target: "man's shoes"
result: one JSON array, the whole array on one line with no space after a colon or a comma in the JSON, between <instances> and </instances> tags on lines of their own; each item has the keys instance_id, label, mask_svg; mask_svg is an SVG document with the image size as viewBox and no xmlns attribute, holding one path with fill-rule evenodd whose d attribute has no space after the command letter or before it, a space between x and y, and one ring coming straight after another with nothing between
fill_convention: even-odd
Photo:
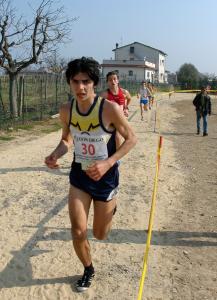
<instances>
[{"instance_id":1,"label":"man's shoes","mask_svg":"<svg viewBox=\"0 0 217 300\"><path fill-rule=\"evenodd\" d=\"M199 131L198 129L196 134L199 135L200 133L200 129Z\"/></svg>"},{"instance_id":2,"label":"man's shoes","mask_svg":"<svg viewBox=\"0 0 217 300\"><path fill-rule=\"evenodd\" d=\"M85 267L84 273L81 279L78 280L76 284L76 288L78 292L83 292L87 290L91 285L91 282L93 278L95 275L94 270L93 268L88 270Z\"/></svg>"},{"instance_id":3,"label":"man's shoes","mask_svg":"<svg viewBox=\"0 0 217 300\"><path fill-rule=\"evenodd\" d=\"M203 135L204 136L208 136L208 133L204 132Z\"/></svg>"}]
</instances>

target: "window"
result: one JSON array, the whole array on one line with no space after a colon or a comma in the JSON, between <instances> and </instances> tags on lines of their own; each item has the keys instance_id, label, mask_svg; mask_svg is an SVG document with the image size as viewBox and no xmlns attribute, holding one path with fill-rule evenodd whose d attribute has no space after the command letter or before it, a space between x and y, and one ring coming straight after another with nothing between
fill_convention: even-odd
<instances>
[{"instance_id":1,"label":"window","mask_svg":"<svg viewBox=\"0 0 217 300\"><path fill-rule=\"evenodd\" d=\"M150 76L150 72L147 72L147 78L151 77Z\"/></svg>"},{"instance_id":2,"label":"window","mask_svg":"<svg viewBox=\"0 0 217 300\"><path fill-rule=\"evenodd\" d=\"M134 52L134 47L132 47L134 46L130 47L130 53L133 54Z\"/></svg>"},{"instance_id":3,"label":"window","mask_svg":"<svg viewBox=\"0 0 217 300\"><path fill-rule=\"evenodd\" d=\"M128 75L131 76L133 76L133 71L131 70L130 69Z\"/></svg>"}]
</instances>

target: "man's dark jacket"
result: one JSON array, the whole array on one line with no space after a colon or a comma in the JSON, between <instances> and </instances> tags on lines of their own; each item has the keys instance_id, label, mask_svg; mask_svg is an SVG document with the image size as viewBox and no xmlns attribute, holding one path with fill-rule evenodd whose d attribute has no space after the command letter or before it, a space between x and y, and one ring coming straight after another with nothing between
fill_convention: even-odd
<instances>
[{"instance_id":1,"label":"man's dark jacket","mask_svg":"<svg viewBox=\"0 0 217 300\"><path fill-rule=\"evenodd\" d=\"M204 95L204 104L202 107L201 99L202 93L198 93L194 99L193 102L194 107L195 105L196 111L200 111L201 113L205 115L208 114L210 115L211 113L211 101L210 96L206 95Z\"/></svg>"}]
</instances>

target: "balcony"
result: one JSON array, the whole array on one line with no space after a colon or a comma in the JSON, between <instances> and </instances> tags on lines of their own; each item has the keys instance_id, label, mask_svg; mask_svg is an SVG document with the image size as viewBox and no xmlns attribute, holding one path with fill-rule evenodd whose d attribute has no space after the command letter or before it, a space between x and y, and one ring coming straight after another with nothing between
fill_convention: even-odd
<instances>
[{"instance_id":1,"label":"balcony","mask_svg":"<svg viewBox=\"0 0 217 300\"><path fill-rule=\"evenodd\" d=\"M151 63L147 61L141 60L103 60L102 67L130 67L149 68L154 70L155 68L155 64Z\"/></svg>"}]
</instances>

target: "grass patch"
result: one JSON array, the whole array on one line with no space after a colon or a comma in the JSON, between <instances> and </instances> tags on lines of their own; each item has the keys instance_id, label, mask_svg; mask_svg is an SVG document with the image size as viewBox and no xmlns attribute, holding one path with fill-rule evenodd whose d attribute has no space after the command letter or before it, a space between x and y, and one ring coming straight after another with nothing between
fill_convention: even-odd
<instances>
[{"instance_id":1,"label":"grass patch","mask_svg":"<svg viewBox=\"0 0 217 300\"><path fill-rule=\"evenodd\" d=\"M50 126L41 130L42 132L48 134L52 132L59 131L57 130L61 129L61 125L57 123L56 124L48 125Z\"/></svg>"},{"instance_id":2,"label":"grass patch","mask_svg":"<svg viewBox=\"0 0 217 300\"><path fill-rule=\"evenodd\" d=\"M9 141L15 139L15 137L9 136L0 136L0 140L3 141Z\"/></svg>"},{"instance_id":3,"label":"grass patch","mask_svg":"<svg viewBox=\"0 0 217 300\"><path fill-rule=\"evenodd\" d=\"M16 129L20 129L29 131L33 129L34 127L34 125L32 124L20 124L22 125L18 125L17 124Z\"/></svg>"},{"instance_id":4,"label":"grass patch","mask_svg":"<svg viewBox=\"0 0 217 300\"><path fill-rule=\"evenodd\" d=\"M61 129L61 124L58 118L54 119L48 119L41 121L27 122L29 123L23 124L17 124L16 126L7 128L6 130L0 130L0 142L2 146L4 142L9 142L13 140L18 140L21 138L29 138L31 137L32 139L37 138L41 135L45 135L50 133L55 132Z\"/></svg>"}]
</instances>

